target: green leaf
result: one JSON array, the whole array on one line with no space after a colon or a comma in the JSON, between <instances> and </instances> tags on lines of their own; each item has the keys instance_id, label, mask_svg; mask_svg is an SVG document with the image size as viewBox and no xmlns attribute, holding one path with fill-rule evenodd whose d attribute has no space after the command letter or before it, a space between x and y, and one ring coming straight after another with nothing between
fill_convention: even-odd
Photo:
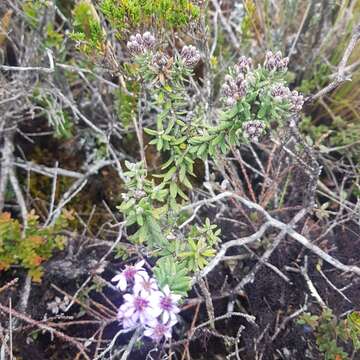
<instances>
[{"instance_id":1,"label":"green leaf","mask_svg":"<svg viewBox=\"0 0 360 360\"><path fill-rule=\"evenodd\" d=\"M175 199L177 195L177 190L178 188L176 183L175 182L171 182L170 185L170 191L171 197Z\"/></svg>"},{"instance_id":2,"label":"green leaf","mask_svg":"<svg viewBox=\"0 0 360 360\"><path fill-rule=\"evenodd\" d=\"M155 130L147 128L144 128L144 132L148 134L153 136L157 136L158 134L159 133Z\"/></svg>"},{"instance_id":3,"label":"green leaf","mask_svg":"<svg viewBox=\"0 0 360 360\"><path fill-rule=\"evenodd\" d=\"M170 180L175 173L177 169L176 166L174 166L170 168L168 172L164 175L164 177L163 181L166 182Z\"/></svg>"},{"instance_id":4,"label":"green leaf","mask_svg":"<svg viewBox=\"0 0 360 360\"><path fill-rule=\"evenodd\" d=\"M166 246L167 240L163 234L163 233L159 224L155 219L153 216L147 216L145 218L143 227L144 227L145 234L147 243L153 247L158 247L162 248L162 247Z\"/></svg>"},{"instance_id":5,"label":"green leaf","mask_svg":"<svg viewBox=\"0 0 360 360\"><path fill-rule=\"evenodd\" d=\"M153 271L156 279L162 289L167 284L171 290L176 293L186 296L187 292L190 288L190 282L191 278L187 274L186 264L180 262L176 262L171 256L167 256L159 259L156 264L156 266Z\"/></svg>"}]
</instances>

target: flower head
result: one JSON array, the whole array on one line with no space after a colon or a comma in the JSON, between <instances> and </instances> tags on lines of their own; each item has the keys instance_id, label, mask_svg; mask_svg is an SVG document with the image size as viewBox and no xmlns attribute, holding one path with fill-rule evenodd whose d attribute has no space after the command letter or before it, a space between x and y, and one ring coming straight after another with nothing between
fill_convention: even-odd
<instances>
[{"instance_id":1,"label":"flower head","mask_svg":"<svg viewBox=\"0 0 360 360\"><path fill-rule=\"evenodd\" d=\"M163 323L156 320L156 321L150 324L145 328L144 335L151 338L152 339L157 342L158 342L164 337L168 339L172 337L171 330L171 326L163 324Z\"/></svg>"},{"instance_id":2,"label":"flower head","mask_svg":"<svg viewBox=\"0 0 360 360\"><path fill-rule=\"evenodd\" d=\"M241 56L238 61L239 62L235 65L235 69L237 72L248 73L252 68L252 59L245 56Z\"/></svg>"},{"instance_id":3,"label":"flower head","mask_svg":"<svg viewBox=\"0 0 360 360\"><path fill-rule=\"evenodd\" d=\"M142 260L136 264L132 266L133 265L126 265L124 270L119 274L118 274L111 279L111 281L116 282L118 282L116 286L117 287L122 291L125 291L129 283L133 283L142 278L147 278L149 277L146 271L143 267L144 263L144 261Z\"/></svg>"},{"instance_id":4,"label":"flower head","mask_svg":"<svg viewBox=\"0 0 360 360\"><path fill-rule=\"evenodd\" d=\"M243 73L238 73L236 77L237 78L234 78L230 75L226 75L225 78L225 82L222 88L223 93L225 97L226 104L231 106L235 104L238 100L245 96L246 92L246 84L245 77Z\"/></svg>"},{"instance_id":5,"label":"flower head","mask_svg":"<svg viewBox=\"0 0 360 360\"><path fill-rule=\"evenodd\" d=\"M115 276L112 280L118 282L117 287L123 290L127 289L132 291L132 293L126 293L123 297L124 301L118 310L117 319L122 324L123 328L131 330L136 328L140 328L144 335L149 337L158 342L165 336L165 338L171 338L171 328L177 323L176 315L180 310L177 304L180 299L180 295L173 294L167 284L163 290L159 290L158 285L155 278L150 277L143 267L145 261L141 261L133 266L126 266L124 270L119 274ZM132 288L127 288L130 284Z\"/></svg>"},{"instance_id":6,"label":"flower head","mask_svg":"<svg viewBox=\"0 0 360 360\"><path fill-rule=\"evenodd\" d=\"M294 91L292 91L290 96L291 110L295 112L297 112L301 111L304 103L304 99L303 95L299 94L295 89Z\"/></svg>"},{"instance_id":7,"label":"flower head","mask_svg":"<svg viewBox=\"0 0 360 360\"><path fill-rule=\"evenodd\" d=\"M168 285L166 285L162 291L159 296L158 305L157 305L161 311L161 314L163 322L166 323L174 324L177 322L176 318L176 314L179 313L180 309L178 308L177 304L181 297L180 295L175 295L177 294L172 293Z\"/></svg>"},{"instance_id":8,"label":"flower head","mask_svg":"<svg viewBox=\"0 0 360 360\"><path fill-rule=\"evenodd\" d=\"M289 58L287 57L283 58L281 52L279 51L274 54L273 52L269 51L266 54L264 65L265 68L271 71L274 70L286 71L288 66Z\"/></svg>"},{"instance_id":9,"label":"flower head","mask_svg":"<svg viewBox=\"0 0 360 360\"><path fill-rule=\"evenodd\" d=\"M279 101L287 100L291 94L290 89L287 87L281 84L277 84L273 86L271 90L271 94L274 98L275 101Z\"/></svg>"},{"instance_id":10,"label":"flower head","mask_svg":"<svg viewBox=\"0 0 360 360\"><path fill-rule=\"evenodd\" d=\"M140 294L143 296L151 296L152 293L158 291L158 287L155 279L154 278L146 277L138 277L135 282L133 288L134 295L135 294Z\"/></svg>"},{"instance_id":11,"label":"flower head","mask_svg":"<svg viewBox=\"0 0 360 360\"><path fill-rule=\"evenodd\" d=\"M118 318L123 324L124 328L133 326L137 324L145 325L157 318L161 313L161 309L157 306L158 298L156 294L146 298L139 294L125 294L124 297L125 301L120 307L118 314Z\"/></svg>"},{"instance_id":12,"label":"flower head","mask_svg":"<svg viewBox=\"0 0 360 360\"><path fill-rule=\"evenodd\" d=\"M150 51L154 48L155 44L156 41L154 36L149 32L146 32L142 35L138 33L135 35L131 35L129 40L127 44L127 47L134 57L135 56L144 54L149 51Z\"/></svg>"},{"instance_id":13,"label":"flower head","mask_svg":"<svg viewBox=\"0 0 360 360\"><path fill-rule=\"evenodd\" d=\"M191 68L195 66L199 61L201 57L200 53L199 52L194 46L190 45L188 46L184 46L181 51L180 56L183 62L186 66Z\"/></svg>"},{"instance_id":14,"label":"flower head","mask_svg":"<svg viewBox=\"0 0 360 360\"><path fill-rule=\"evenodd\" d=\"M265 123L259 120L252 120L254 121L250 121L244 122L242 128L243 128L244 136L247 138L251 141L258 141L259 137L261 136L265 129Z\"/></svg>"}]
</instances>

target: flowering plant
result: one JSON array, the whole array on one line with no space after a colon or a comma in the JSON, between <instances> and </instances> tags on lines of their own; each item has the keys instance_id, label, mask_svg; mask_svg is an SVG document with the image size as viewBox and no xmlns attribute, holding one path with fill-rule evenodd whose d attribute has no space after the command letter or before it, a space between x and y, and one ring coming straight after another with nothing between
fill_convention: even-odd
<instances>
[{"instance_id":1,"label":"flowering plant","mask_svg":"<svg viewBox=\"0 0 360 360\"><path fill-rule=\"evenodd\" d=\"M143 268L143 262L125 268L122 273L114 277L122 291L131 288L131 292L124 295L124 302L120 308L118 317L125 328L142 327L145 334L157 341L163 337L171 337L171 327L176 323L177 301L189 290L191 277L206 266L210 258L216 255L220 232L208 219L203 226L180 224L184 202L188 201L188 193L192 188L191 178L195 177L193 167L196 160L205 160L209 157L215 158L228 152L232 146L248 141L261 141L267 129L281 126L295 113L301 110L304 101L302 96L286 87L287 58L283 58L280 52L266 54L264 63L254 67L252 59L242 56L225 77L222 88L223 108L216 126L210 124L200 106L195 105L190 109L186 94L190 91L193 69L201 59L201 53L193 46L184 46L179 53L171 57L161 50L152 33L131 35L127 47L137 67L133 74L142 87L140 93L146 96L148 110L156 113L156 127L144 129L153 139L148 143L155 146L158 151L166 154L167 160L162 164L160 173L150 173L144 161L134 164L126 162L127 192L122 194L124 200L119 207L125 218L127 226L137 224L137 230L129 237L132 242L142 245L149 256L157 255L158 260L153 270L155 278L149 276Z\"/></svg>"},{"instance_id":2,"label":"flowering plant","mask_svg":"<svg viewBox=\"0 0 360 360\"><path fill-rule=\"evenodd\" d=\"M161 291L155 278L149 276L147 272L143 267L145 261L141 261L133 266L126 266L124 270L119 274L113 277L112 281L117 282L117 287L123 291L129 291L123 297L125 301L120 307L118 313L118 319L125 329L142 328L144 335L158 342L164 337L171 338L171 329L177 322L176 314L180 311L177 305L182 296L172 293L168 285L165 285Z\"/></svg>"}]
</instances>

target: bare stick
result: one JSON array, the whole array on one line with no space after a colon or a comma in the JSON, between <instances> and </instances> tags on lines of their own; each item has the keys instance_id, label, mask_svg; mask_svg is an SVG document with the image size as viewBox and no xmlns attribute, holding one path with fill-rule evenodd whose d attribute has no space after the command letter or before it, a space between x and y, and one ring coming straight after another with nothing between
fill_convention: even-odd
<instances>
[{"instance_id":1,"label":"bare stick","mask_svg":"<svg viewBox=\"0 0 360 360\"><path fill-rule=\"evenodd\" d=\"M354 32L343 55L342 59L339 64L338 71L333 81L324 88L314 95L310 96L305 102L311 102L325 95L333 90L347 80L351 80L351 78L346 76L346 66L349 59L356 45L356 44L360 37L360 23L355 28Z\"/></svg>"},{"instance_id":2,"label":"bare stick","mask_svg":"<svg viewBox=\"0 0 360 360\"><path fill-rule=\"evenodd\" d=\"M295 49L296 45L303 30L304 25L306 20L313 5L313 1L310 1L306 9L304 14L299 28L294 41L293 42L290 50L288 56L290 62L290 60L292 55Z\"/></svg>"},{"instance_id":3,"label":"bare stick","mask_svg":"<svg viewBox=\"0 0 360 360\"><path fill-rule=\"evenodd\" d=\"M126 360L130 354L135 344L135 343L139 336L140 332L140 328L138 328L134 333L128 344L128 345L125 350L120 360Z\"/></svg>"},{"instance_id":4,"label":"bare stick","mask_svg":"<svg viewBox=\"0 0 360 360\"><path fill-rule=\"evenodd\" d=\"M12 164L17 167L27 170L30 170L37 173L50 177L54 177L58 175L63 176L74 178L78 178L77 179L81 178L85 175L83 174L69 170L56 167L57 168L51 168L44 165L41 165L30 162L24 162L16 161L12 163Z\"/></svg>"},{"instance_id":5,"label":"bare stick","mask_svg":"<svg viewBox=\"0 0 360 360\"><path fill-rule=\"evenodd\" d=\"M278 246L283 238L285 237L287 231L282 230L276 237L269 248L267 249L261 257L260 260L254 267L240 282L236 287L234 291L239 291L244 288L245 285L253 280L257 272L261 267L264 262L266 263L272 254ZM293 219L289 222L289 226L293 227L304 217L307 212L304 208L293 217Z\"/></svg>"},{"instance_id":6,"label":"bare stick","mask_svg":"<svg viewBox=\"0 0 360 360\"><path fill-rule=\"evenodd\" d=\"M82 354L85 358L85 359L90 360L90 359L86 353L84 348L82 344L73 338L47 325L43 324L42 323L32 319L29 317L13 309L11 310L12 316L13 316L30 324L47 331L54 333L55 336L59 337L59 338L68 342L77 347ZM4 306L5 305L0 304L0 310L8 314L9 314L9 310L8 307Z\"/></svg>"},{"instance_id":7,"label":"bare stick","mask_svg":"<svg viewBox=\"0 0 360 360\"><path fill-rule=\"evenodd\" d=\"M8 184L9 170L10 170L13 151L13 144L11 139L9 135L4 137L4 144L1 152L2 152L1 168L0 187L0 212L1 212L4 206L5 197L7 182Z\"/></svg>"},{"instance_id":8,"label":"bare stick","mask_svg":"<svg viewBox=\"0 0 360 360\"><path fill-rule=\"evenodd\" d=\"M321 306L323 308L327 308L327 306L319 294L316 288L312 282L309 276L307 271L308 267L308 258L309 257L305 256L304 261L304 265L305 266L301 267L301 273L303 276L309 289L310 293L317 301Z\"/></svg>"},{"instance_id":9,"label":"bare stick","mask_svg":"<svg viewBox=\"0 0 360 360\"><path fill-rule=\"evenodd\" d=\"M210 322L210 327L213 329L215 329L215 325L214 318L215 318L214 313L214 308L211 297L211 294L209 290L206 285L205 281L203 279L199 279L198 283L203 294L205 299L205 303Z\"/></svg>"},{"instance_id":10,"label":"bare stick","mask_svg":"<svg viewBox=\"0 0 360 360\"><path fill-rule=\"evenodd\" d=\"M253 234L249 236L229 241L222 245L222 246L215 256L210 262L197 276L192 279L192 285L196 283L200 279L204 277L214 269L223 258L229 248L237 246L241 246L261 239L261 238L270 225L270 223L266 222L261 227L258 231Z\"/></svg>"},{"instance_id":11,"label":"bare stick","mask_svg":"<svg viewBox=\"0 0 360 360\"><path fill-rule=\"evenodd\" d=\"M297 317L302 313L307 310L307 297L308 295L306 294L305 304L299 309L290 315L285 318L280 325L276 330L274 334L271 338L272 343L275 340L282 330L284 330L288 322Z\"/></svg>"},{"instance_id":12,"label":"bare stick","mask_svg":"<svg viewBox=\"0 0 360 360\"><path fill-rule=\"evenodd\" d=\"M246 206L251 209L256 210L263 214L267 220L268 220L266 224L277 228L283 230L290 236L297 241L320 257L324 260L338 269L347 272L354 273L360 276L360 267L353 265L346 265L342 263L328 254L317 246L313 244L307 239L302 235L297 232L288 225L274 218L263 208L259 205L236 194L229 191L220 194L213 198L203 200L184 207L180 210L185 210L202 205L203 205L218 201L225 198L232 197L236 199L242 203Z\"/></svg>"},{"instance_id":13,"label":"bare stick","mask_svg":"<svg viewBox=\"0 0 360 360\"><path fill-rule=\"evenodd\" d=\"M79 193L86 184L88 178L92 175L96 174L100 169L114 163L111 161L107 161L101 160L95 164L80 178L74 182L62 197L58 205L51 215L49 214L47 222L44 224L47 225L48 224L53 225L60 214L63 207L78 193Z\"/></svg>"},{"instance_id":14,"label":"bare stick","mask_svg":"<svg viewBox=\"0 0 360 360\"><path fill-rule=\"evenodd\" d=\"M21 190L20 185L16 176L15 173L14 169L11 167L9 171L9 176L12 187L15 193L16 198L19 205L23 222L23 233L24 233L27 227L27 212L26 203Z\"/></svg>"},{"instance_id":15,"label":"bare stick","mask_svg":"<svg viewBox=\"0 0 360 360\"><path fill-rule=\"evenodd\" d=\"M221 8L217 0L212 0L212 3L216 11L219 15L220 17L220 21L227 33L228 33L230 40L235 48L238 49L240 48L240 44L232 29L227 20L224 16L222 12Z\"/></svg>"}]
</instances>

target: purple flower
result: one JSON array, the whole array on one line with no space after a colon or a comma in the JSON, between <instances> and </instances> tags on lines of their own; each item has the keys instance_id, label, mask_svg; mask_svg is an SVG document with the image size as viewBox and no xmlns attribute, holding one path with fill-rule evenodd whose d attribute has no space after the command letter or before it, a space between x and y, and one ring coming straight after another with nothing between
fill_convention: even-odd
<instances>
[{"instance_id":1,"label":"purple flower","mask_svg":"<svg viewBox=\"0 0 360 360\"><path fill-rule=\"evenodd\" d=\"M157 305L159 300L155 292L150 297L146 298L141 295L129 294L124 295L125 302L120 307L118 314L118 320L122 322L124 328L133 327L137 324L145 325L151 323L155 319L161 314L161 310Z\"/></svg>"},{"instance_id":2,"label":"purple flower","mask_svg":"<svg viewBox=\"0 0 360 360\"><path fill-rule=\"evenodd\" d=\"M171 330L171 326L163 324L163 323L156 320L152 323L148 325L147 326L144 331L144 335L151 338L152 339L157 342L158 342L165 336L166 340L167 339L171 338L172 335Z\"/></svg>"},{"instance_id":3,"label":"purple flower","mask_svg":"<svg viewBox=\"0 0 360 360\"><path fill-rule=\"evenodd\" d=\"M152 293L158 291L158 287L155 279L153 278L139 276L136 280L134 284L133 289L134 294L140 294L143 296L151 296Z\"/></svg>"},{"instance_id":4,"label":"purple flower","mask_svg":"<svg viewBox=\"0 0 360 360\"><path fill-rule=\"evenodd\" d=\"M284 86L281 84L277 84L272 87L271 94L274 98L275 101L279 101L279 102L283 100L287 100L291 94L291 93L289 88Z\"/></svg>"},{"instance_id":5,"label":"purple flower","mask_svg":"<svg viewBox=\"0 0 360 360\"><path fill-rule=\"evenodd\" d=\"M182 48L180 56L184 64L188 67L194 67L199 61L201 57L200 53L199 52L194 46L190 45L189 46L185 46Z\"/></svg>"},{"instance_id":6,"label":"purple flower","mask_svg":"<svg viewBox=\"0 0 360 360\"><path fill-rule=\"evenodd\" d=\"M131 35L130 38L129 42L127 43L127 47L134 57L135 56L144 54L149 51L150 51L154 48L155 44L156 41L154 36L149 32L145 32L145 33L141 35L142 34Z\"/></svg>"},{"instance_id":7,"label":"purple flower","mask_svg":"<svg viewBox=\"0 0 360 360\"><path fill-rule=\"evenodd\" d=\"M245 96L246 92L246 83L245 78L243 73L238 73L235 79L230 75L226 75L225 78L225 82L222 88L222 90L225 96L226 100L226 104L230 106L234 105L238 100Z\"/></svg>"},{"instance_id":8,"label":"purple flower","mask_svg":"<svg viewBox=\"0 0 360 360\"><path fill-rule=\"evenodd\" d=\"M248 121L243 123L242 127L244 136L250 140L250 141L254 141L257 142L264 131L265 129L265 123L259 120L254 120L252 121Z\"/></svg>"},{"instance_id":9,"label":"purple flower","mask_svg":"<svg viewBox=\"0 0 360 360\"><path fill-rule=\"evenodd\" d=\"M304 103L304 99L303 95L299 94L295 89L294 91L292 91L290 96L291 110L295 112L297 112L301 111Z\"/></svg>"},{"instance_id":10,"label":"purple flower","mask_svg":"<svg viewBox=\"0 0 360 360\"><path fill-rule=\"evenodd\" d=\"M248 73L252 67L252 59L245 56L241 56L239 59L238 63L235 66L235 70L238 72L244 73Z\"/></svg>"},{"instance_id":11,"label":"purple flower","mask_svg":"<svg viewBox=\"0 0 360 360\"><path fill-rule=\"evenodd\" d=\"M279 51L274 54L273 52L269 51L266 54L264 65L265 68L271 71L274 70L286 71L288 66L289 58L287 57L283 58L281 52Z\"/></svg>"},{"instance_id":12,"label":"purple flower","mask_svg":"<svg viewBox=\"0 0 360 360\"><path fill-rule=\"evenodd\" d=\"M170 323L171 326L177 322L176 318L176 314L180 312L180 310L177 304L181 297L180 295L173 294L170 289L168 285L166 285L163 290L160 294L157 306L158 306L161 311L162 319L164 323Z\"/></svg>"},{"instance_id":13,"label":"purple flower","mask_svg":"<svg viewBox=\"0 0 360 360\"><path fill-rule=\"evenodd\" d=\"M144 261L142 260L133 266L129 265L131 266L126 265L124 270L119 274L115 275L110 281L117 282L116 288L117 286L121 291L125 291L129 283L133 283L142 278L148 278L148 275L146 271L143 267L144 263Z\"/></svg>"}]
</instances>

